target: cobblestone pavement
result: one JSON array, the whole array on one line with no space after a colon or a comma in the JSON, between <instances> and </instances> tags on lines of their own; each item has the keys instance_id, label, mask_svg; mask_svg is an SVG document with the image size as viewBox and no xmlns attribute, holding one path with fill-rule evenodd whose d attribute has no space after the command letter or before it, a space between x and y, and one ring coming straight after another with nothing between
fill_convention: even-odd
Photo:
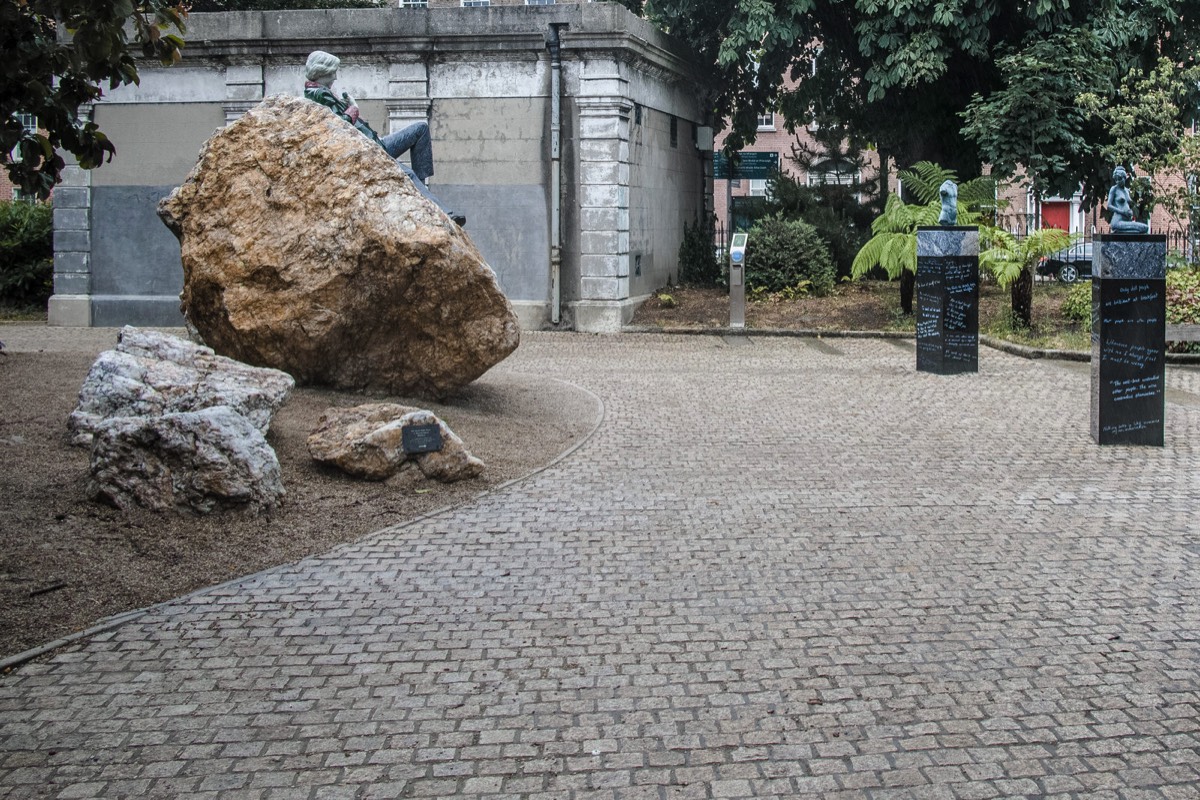
<instances>
[{"instance_id":1,"label":"cobblestone pavement","mask_svg":"<svg viewBox=\"0 0 1200 800\"><path fill-rule=\"evenodd\" d=\"M601 396L607 415L596 437L552 468L467 506L173 604L0 680L0 797L366 798L371 797L713 798L799 795L830 798L1200 797L1200 370L1170 367L1165 448L1096 447L1089 439L1088 365L1026 360L984 349L978 375L943 377L915 373L911 341L533 334L502 368L564 378Z\"/></svg>"}]
</instances>

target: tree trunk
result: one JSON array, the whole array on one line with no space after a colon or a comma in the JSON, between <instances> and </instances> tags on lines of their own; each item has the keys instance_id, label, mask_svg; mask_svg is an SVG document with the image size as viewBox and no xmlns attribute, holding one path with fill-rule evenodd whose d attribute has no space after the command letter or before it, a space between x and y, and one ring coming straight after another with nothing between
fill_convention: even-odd
<instances>
[{"instance_id":1,"label":"tree trunk","mask_svg":"<svg viewBox=\"0 0 1200 800\"><path fill-rule=\"evenodd\" d=\"M903 314L911 316L914 312L913 306L915 287L915 274L903 269L900 275L900 305ZM881 184L886 185L887 175L886 165L890 156L881 150ZM905 197L905 193L902 189L900 196L901 200L907 201L911 198ZM883 199L886 204L886 193Z\"/></svg>"},{"instance_id":2,"label":"tree trunk","mask_svg":"<svg viewBox=\"0 0 1200 800\"><path fill-rule=\"evenodd\" d=\"M880 211L885 210L890 190L890 174L889 169L890 151L882 147L878 148L878 154L880 162L879 171L879 182L878 191L880 207Z\"/></svg>"},{"instance_id":3,"label":"tree trunk","mask_svg":"<svg viewBox=\"0 0 1200 800\"><path fill-rule=\"evenodd\" d=\"M1027 328L1031 326L1032 320L1032 307L1034 282L1032 269L1025 267L1010 286L1012 312L1011 313L1013 328Z\"/></svg>"},{"instance_id":4,"label":"tree trunk","mask_svg":"<svg viewBox=\"0 0 1200 800\"><path fill-rule=\"evenodd\" d=\"M915 274L906 270L901 272L900 281L900 301L902 312L906 315L913 315L913 304L915 285Z\"/></svg>"}]
</instances>

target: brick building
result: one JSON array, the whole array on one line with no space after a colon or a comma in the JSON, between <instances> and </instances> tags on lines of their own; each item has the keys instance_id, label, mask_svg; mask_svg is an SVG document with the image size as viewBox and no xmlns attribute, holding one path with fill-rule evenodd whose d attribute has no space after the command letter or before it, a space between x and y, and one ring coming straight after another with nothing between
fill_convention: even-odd
<instances>
[{"instance_id":1,"label":"brick building","mask_svg":"<svg viewBox=\"0 0 1200 800\"><path fill-rule=\"evenodd\" d=\"M782 115L768 112L760 116L755 143L743 148L742 153L765 153L776 154L780 171L808 185L834 184L855 185L871 182L879 177L879 153L863 152L864 168L860 169L835 157L817 160L808 168L793 158L794 146L798 143L812 150L820 150L809 129L797 128L794 134L785 128ZM730 210L738 206L741 199L766 196L767 179L759 177L752 178L714 179L714 204L719 242L725 240L724 234L730 231ZM727 133L721 133L717 138L715 150L723 149ZM895 190L895 176L891 174L889 186Z\"/></svg>"},{"instance_id":2,"label":"brick building","mask_svg":"<svg viewBox=\"0 0 1200 800\"><path fill-rule=\"evenodd\" d=\"M0 172L0 201L9 201L16 198L17 192L8 178L7 171Z\"/></svg>"},{"instance_id":3,"label":"brick building","mask_svg":"<svg viewBox=\"0 0 1200 800\"><path fill-rule=\"evenodd\" d=\"M1053 196L1037 199L1028 180L1021 174L1000 184L997 195L1002 207L999 218L1000 227L1019 235L1044 227L1054 227L1077 234L1081 239L1090 240L1094 235L1108 233L1108 226L1100 207L1085 208L1080 192L1065 197ZM799 128L792 134L784 128L781 115L768 113L760 117L756 141L743 149L742 153L777 153L780 170L809 185L828 183L858 184L873 181L879 177L879 153L867 151L863 155L866 167L861 171L833 159L818 161L809 170L792 158L793 147L798 142L812 149L817 145L808 129ZM729 229L729 206L737 207L740 199L766 195L767 181L761 178L726 180L718 177L714 181L714 200L718 242L724 242ZM1167 235L1171 249L1187 254L1191 251L1188 242L1189 225L1187 219L1173 216L1161 205L1153 210L1150 220L1150 231ZM1173 174L1156 178L1157 187L1178 187L1187 182L1183 175ZM886 178L890 193L900 190L895 164L889 164ZM717 137L716 150L721 151L725 137L724 133Z\"/></svg>"}]
</instances>

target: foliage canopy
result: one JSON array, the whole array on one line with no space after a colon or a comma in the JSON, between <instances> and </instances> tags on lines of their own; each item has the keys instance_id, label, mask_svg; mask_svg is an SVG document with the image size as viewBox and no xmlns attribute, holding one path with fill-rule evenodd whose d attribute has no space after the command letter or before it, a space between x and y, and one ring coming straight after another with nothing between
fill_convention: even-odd
<instances>
[{"instance_id":1,"label":"foliage canopy","mask_svg":"<svg viewBox=\"0 0 1200 800\"><path fill-rule=\"evenodd\" d=\"M138 81L135 53L169 64L179 61L183 40L169 30L185 31L186 10L183 3L173 0L0 0L0 45L7 61L0 83L0 156L12 182L24 193L46 198L65 165L59 150L71 152L83 168L94 168L116 151L114 146L92 121L79 118L79 107L100 98L105 84L109 89ZM18 114L33 116L41 130L28 130ZM132 24L134 43L128 41L127 22Z\"/></svg>"},{"instance_id":2,"label":"foliage canopy","mask_svg":"<svg viewBox=\"0 0 1200 800\"><path fill-rule=\"evenodd\" d=\"M1134 68L1149 69L1163 57L1182 70L1196 64L1200 31L1200 0L1144 0L1134 3L1111 0L1035 0L1019 3L976 3L965 0L647 0L646 12L666 30L689 42L708 69L715 117L730 120L729 151L740 149L755 136L757 114L766 109L779 109L793 127L821 117L838 120L904 167L929 159L967 176L979 174L981 163L997 164L999 175L1024 163L1045 193L1073 193L1082 181L1092 201L1103 197L1111 167L1104 149L1117 135L1104 119L1076 107L1076 96L1090 91L1109 108L1131 101L1121 84ZM1180 120L1191 111L1184 105L1178 108Z\"/></svg>"}]
</instances>

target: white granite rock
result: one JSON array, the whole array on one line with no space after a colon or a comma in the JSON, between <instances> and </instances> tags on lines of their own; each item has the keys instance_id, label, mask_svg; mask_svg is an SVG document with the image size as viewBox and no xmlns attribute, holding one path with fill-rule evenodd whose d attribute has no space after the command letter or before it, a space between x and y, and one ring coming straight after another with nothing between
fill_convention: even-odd
<instances>
[{"instance_id":1,"label":"white granite rock","mask_svg":"<svg viewBox=\"0 0 1200 800\"><path fill-rule=\"evenodd\" d=\"M112 417L95 424L91 461L90 494L124 509L139 506L155 510L182 509L206 513L218 507L240 506L261 510L275 507L285 495L278 458L261 433L245 416L229 406L215 406L196 411L145 416Z\"/></svg>"},{"instance_id":2,"label":"white granite rock","mask_svg":"<svg viewBox=\"0 0 1200 800\"><path fill-rule=\"evenodd\" d=\"M276 411L286 402L295 383L290 376L278 370L252 367L215 354L211 349L170 335L127 326L121 331L116 348L102 353L89 371L80 390L79 402L68 421L73 443L82 446L90 445L94 430L102 420L117 417L142 417L198 410L216 406L228 406L248 419L260 433L265 434Z\"/></svg>"}]
</instances>

